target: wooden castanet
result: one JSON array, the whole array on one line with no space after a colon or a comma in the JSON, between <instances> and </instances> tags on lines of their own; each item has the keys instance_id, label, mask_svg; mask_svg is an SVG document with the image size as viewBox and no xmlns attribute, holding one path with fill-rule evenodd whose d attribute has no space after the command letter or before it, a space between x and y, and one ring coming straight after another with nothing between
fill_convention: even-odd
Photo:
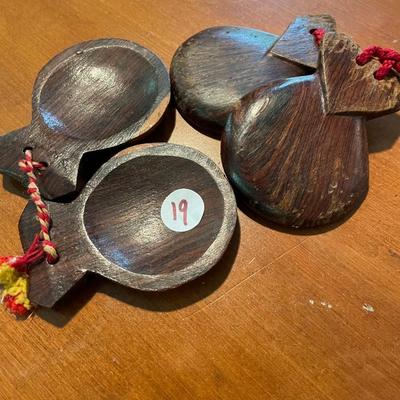
<instances>
[{"instance_id":1,"label":"wooden castanet","mask_svg":"<svg viewBox=\"0 0 400 400\"><path fill-rule=\"evenodd\" d=\"M172 88L177 108L184 118L198 130L220 135L224 127L228 116L238 101L246 94L274 80L311 73L317 67L318 49L309 30L321 27L328 31L335 31L335 23L332 17L326 15L312 16L298 17L281 37L265 32L248 28L228 26L209 28L191 37L178 48L173 58L170 71Z\"/></svg>"},{"instance_id":2,"label":"wooden castanet","mask_svg":"<svg viewBox=\"0 0 400 400\"><path fill-rule=\"evenodd\" d=\"M288 227L299 228L315 227L335 222L354 212L368 191L368 154L365 123L366 117L372 117L395 111L400 107L400 82L395 74L380 81L374 79L373 72L380 65L376 60L362 67L357 65L355 59L360 50L349 38L341 34L327 33L322 41L320 66L317 73L309 76L291 78L274 82L260 88L244 97L229 118L222 141L222 157L225 170L230 180L250 207L266 219Z\"/></svg>"},{"instance_id":3,"label":"wooden castanet","mask_svg":"<svg viewBox=\"0 0 400 400\"><path fill-rule=\"evenodd\" d=\"M21 180L26 177L18 169L18 160L23 157L23 149L33 148L36 161L45 162L49 167L39 176L39 183L44 196L51 199L73 192L76 188L79 163L83 154L91 151L109 148L126 143L148 132L162 117L170 100L170 86L168 72L160 59L149 50L133 42L117 39L101 39L78 44L64 51L52 59L40 72L34 86L32 105L33 110L31 125L0 137L0 170Z\"/></svg>"},{"instance_id":4,"label":"wooden castanet","mask_svg":"<svg viewBox=\"0 0 400 400\"><path fill-rule=\"evenodd\" d=\"M139 145L119 154L102 166L89 182L78 198L67 204L47 202L53 220L52 237L60 256L57 264L49 265L45 260L31 269L30 298L36 304L49 307L53 305L88 271L94 272L124 285L141 290L157 291L176 287L197 277L209 270L222 256L232 236L236 222L236 203L232 190L224 174L208 157L194 149L174 144ZM21 239L25 249L29 246L37 229L34 206L28 204L20 220Z\"/></svg>"}]
</instances>

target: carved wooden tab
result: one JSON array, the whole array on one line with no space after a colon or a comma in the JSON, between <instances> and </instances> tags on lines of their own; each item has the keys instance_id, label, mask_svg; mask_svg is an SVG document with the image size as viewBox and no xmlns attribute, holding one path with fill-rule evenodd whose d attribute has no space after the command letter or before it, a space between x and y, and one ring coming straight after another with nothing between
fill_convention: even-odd
<instances>
[{"instance_id":1,"label":"carved wooden tab","mask_svg":"<svg viewBox=\"0 0 400 400\"><path fill-rule=\"evenodd\" d=\"M324 38L321 45L321 74L326 101L326 108L328 113L366 115L371 117L393 112L400 108L400 81L397 75L393 74L381 80L376 80L373 74L380 65L379 61L373 60L362 67L356 64L356 58L361 49L353 42L351 38L343 34L327 33Z\"/></svg>"},{"instance_id":2,"label":"carved wooden tab","mask_svg":"<svg viewBox=\"0 0 400 400\"><path fill-rule=\"evenodd\" d=\"M64 51L52 59L40 72L34 86L32 105L33 111L31 125L0 137L0 170L23 180L24 176L18 169L18 161L22 156L24 148L32 148L35 160L47 163L48 167L41 175L38 180L43 195L48 198L55 198L76 190L79 162L85 152L109 148L134 140L150 130L161 118L169 102L170 88L168 73L161 60L149 50L133 42L117 39L101 39L78 44Z\"/></svg>"},{"instance_id":3,"label":"carved wooden tab","mask_svg":"<svg viewBox=\"0 0 400 400\"><path fill-rule=\"evenodd\" d=\"M102 275L121 284L141 290L156 291L176 287L203 274L216 264L223 254L231 239L236 223L236 203L231 187L221 170L205 155L191 148L172 144L153 144L133 147L130 152L124 151L102 166L90 181L77 199L67 204L47 202L53 220L52 241L56 244L60 259L54 266L43 262L33 267L31 271L30 298L35 304L50 307L59 299L88 271ZM20 232L23 245L27 249L37 229L34 207L28 206L20 220Z\"/></svg>"},{"instance_id":4,"label":"carved wooden tab","mask_svg":"<svg viewBox=\"0 0 400 400\"><path fill-rule=\"evenodd\" d=\"M318 65L319 55L319 50L314 38L310 33L313 29L320 28L324 29L327 32L332 32L336 30L336 24L334 19L328 15L317 15L313 16L303 16L297 17L294 21L277 41L271 49L271 53L275 55L304 66L316 69Z\"/></svg>"}]
</instances>

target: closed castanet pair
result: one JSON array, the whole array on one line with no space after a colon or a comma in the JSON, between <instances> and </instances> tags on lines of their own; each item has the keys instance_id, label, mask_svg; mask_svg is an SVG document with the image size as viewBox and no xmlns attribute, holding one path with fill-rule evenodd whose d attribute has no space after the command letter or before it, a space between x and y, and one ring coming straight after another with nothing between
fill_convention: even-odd
<instances>
[{"instance_id":1,"label":"closed castanet pair","mask_svg":"<svg viewBox=\"0 0 400 400\"><path fill-rule=\"evenodd\" d=\"M214 135L222 135L221 154L225 171L235 189L246 204L264 219L291 228L310 228L331 224L342 220L357 208L368 191L368 149L365 123L367 119L394 112L400 108L400 55L395 51L372 46L364 52L347 36L336 32L334 20L328 16L298 17L280 38L263 32L239 28L224 27L208 29L187 40L177 51L173 59L171 71L173 91L179 112L194 126Z\"/></svg>"}]
</instances>

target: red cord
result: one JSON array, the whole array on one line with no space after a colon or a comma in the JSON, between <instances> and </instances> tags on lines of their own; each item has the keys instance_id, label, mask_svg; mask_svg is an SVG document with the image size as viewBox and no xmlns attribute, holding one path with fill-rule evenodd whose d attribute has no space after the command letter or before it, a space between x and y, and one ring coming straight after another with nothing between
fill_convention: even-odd
<instances>
[{"instance_id":1,"label":"red cord","mask_svg":"<svg viewBox=\"0 0 400 400\"><path fill-rule=\"evenodd\" d=\"M365 65L373 59L377 59L381 63L381 67L376 71L375 70L374 75L377 80L381 80L389 74L393 69L400 74L400 53L392 49L384 48L377 46L369 46L360 53L356 59L357 64L361 66Z\"/></svg>"},{"instance_id":2,"label":"red cord","mask_svg":"<svg viewBox=\"0 0 400 400\"><path fill-rule=\"evenodd\" d=\"M310 30L310 33L314 36L316 44L319 46L321 43L325 33L325 30L322 28L318 28Z\"/></svg>"},{"instance_id":3,"label":"red cord","mask_svg":"<svg viewBox=\"0 0 400 400\"><path fill-rule=\"evenodd\" d=\"M379 80L383 79L390 74L393 70L400 73L400 53L393 49L379 47L379 46L372 45L366 48L358 55L356 59L356 63L361 66L365 65L373 59L377 59L381 64L380 68L374 72L375 79ZM324 36L325 32L323 28L311 29L310 32L314 37L317 45L319 46Z\"/></svg>"},{"instance_id":4,"label":"red cord","mask_svg":"<svg viewBox=\"0 0 400 400\"><path fill-rule=\"evenodd\" d=\"M12 267L16 269L20 272L27 273L27 266L35 264L43 259L44 253L43 246L41 245L39 235L35 235L35 237L31 245L28 249L23 256L13 257L15 258L6 257L7 261L12 261Z\"/></svg>"},{"instance_id":5,"label":"red cord","mask_svg":"<svg viewBox=\"0 0 400 400\"><path fill-rule=\"evenodd\" d=\"M43 163L33 162L31 150L27 149L25 152L25 158L19 162L19 166L22 171L26 173L29 179L29 183L27 192L36 206L38 219L40 224L40 242L48 262L52 264L56 262L58 258L58 255L54 245L51 240L49 232L51 223L51 219L48 210L47 205L43 202L37 183L37 178L34 170L40 170L46 167Z\"/></svg>"},{"instance_id":6,"label":"red cord","mask_svg":"<svg viewBox=\"0 0 400 400\"><path fill-rule=\"evenodd\" d=\"M17 316L24 316L29 313L32 307L28 297L28 279L29 267L41 261L46 258L48 262L53 263L57 261L58 255L55 246L51 241L49 235L51 220L47 206L42 200L41 196L37 183L36 170L45 168L44 164L33 162L31 150L25 150L25 158L19 162L20 169L26 173L29 179L28 192L32 200L36 206L38 219L40 223L40 233L36 235L31 245L24 255L13 257L0 257L0 282L3 287L3 296L1 300L7 309L13 314Z\"/></svg>"}]
</instances>

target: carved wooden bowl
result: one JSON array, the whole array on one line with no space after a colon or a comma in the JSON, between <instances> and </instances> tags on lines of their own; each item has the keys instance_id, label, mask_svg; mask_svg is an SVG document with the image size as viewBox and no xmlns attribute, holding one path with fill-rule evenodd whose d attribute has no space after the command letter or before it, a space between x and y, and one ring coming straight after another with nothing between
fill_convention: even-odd
<instances>
[{"instance_id":1,"label":"carved wooden bowl","mask_svg":"<svg viewBox=\"0 0 400 400\"><path fill-rule=\"evenodd\" d=\"M77 199L67 204L48 202L49 210L53 220L52 239L57 246L61 258L54 266L44 262L32 268L31 276L30 298L34 303L44 306L51 306L79 280L88 271L94 272L124 285L141 290L157 291L176 287L205 273L221 258L232 236L236 222L236 203L231 187L221 170L205 155L194 149L174 144L139 145L119 154L103 165L90 181ZM23 246L27 249L37 228L34 206L28 205L21 218L20 230Z\"/></svg>"},{"instance_id":2,"label":"carved wooden bowl","mask_svg":"<svg viewBox=\"0 0 400 400\"><path fill-rule=\"evenodd\" d=\"M32 121L30 125L0 138L0 170L22 179L16 163L22 156L23 148L32 148L35 160L47 163L48 167L39 178L43 194L48 198L55 198L75 190L80 159L85 152L108 148L128 142L144 134L159 121L169 103L170 89L168 73L161 60L149 50L133 42L116 39L101 39L78 44L64 51L55 57L40 71L34 86L32 104Z\"/></svg>"},{"instance_id":3,"label":"carved wooden bowl","mask_svg":"<svg viewBox=\"0 0 400 400\"><path fill-rule=\"evenodd\" d=\"M243 96L259 87L277 79L308 74L317 67L318 49L309 30L320 27L328 31L335 31L335 22L331 16L314 16L298 17L281 37L265 32L249 28L228 26L210 28L196 34L183 43L177 50L173 58L170 71L172 88L177 108L183 117L198 130L213 134L220 134L224 128L228 115Z\"/></svg>"}]
</instances>

